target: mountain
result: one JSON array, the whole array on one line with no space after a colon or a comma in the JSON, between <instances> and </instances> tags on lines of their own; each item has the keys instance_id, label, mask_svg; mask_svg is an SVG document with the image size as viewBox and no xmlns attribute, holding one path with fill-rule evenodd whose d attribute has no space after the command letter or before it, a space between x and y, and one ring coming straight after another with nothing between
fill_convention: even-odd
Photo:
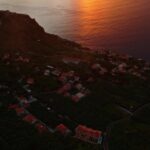
<instances>
[{"instance_id":1,"label":"mountain","mask_svg":"<svg viewBox=\"0 0 150 150\"><path fill-rule=\"evenodd\" d=\"M13 150L20 149L34 149L45 150L50 148L59 150L62 149L81 149L86 150L91 149L96 150L101 149L108 150L124 149L133 150L140 150L144 147L145 150L149 150L149 146L150 126L148 116L150 114L149 110L150 96L149 90L150 88L150 64L141 59L137 59L127 55L123 55L110 51L93 51L74 42L63 39L58 36L46 33L42 27L33 19L27 15L14 13L7 11L0 11L0 102L0 123L0 142L4 149L9 149ZM77 138L77 129L84 128L85 135ZM97 142L97 138L102 139L101 146Z\"/></svg>"},{"instance_id":2,"label":"mountain","mask_svg":"<svg viewBox=\"0 0 150 150\"><path fill-rule=\"evenodd\" d=\"M35 51L40 53L42 48L43 53L44 52L49 52L51 47L52 49L53 47L57 48L61 48L57 46L59 45L60 46L68 49L70 47L80 47L80 45L70 41L64 40L55 35L45 33L44 29L40 26L38 24L35 20L36 19L31 19L29 16L24 14L20 15L19 15L15 13L11 13L8 11L0 11L0 29L1 27L0 33L1 37L0 38L0 43L1 49L8 50L11 48L11 52L13 50L30 51Z\"/></svg>"}]
</instances>

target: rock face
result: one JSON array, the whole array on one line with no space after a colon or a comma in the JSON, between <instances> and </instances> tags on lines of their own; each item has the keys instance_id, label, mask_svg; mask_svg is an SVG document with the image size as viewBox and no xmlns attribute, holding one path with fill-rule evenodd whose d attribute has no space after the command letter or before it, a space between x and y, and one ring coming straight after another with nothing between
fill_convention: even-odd
<instances>
[{"instance_id":1,"label":"rock face","mask_svg":"<svg viewBox=\"0 0 150 150\"><path fill-rule=\"evenodd\" d=\"M31 18L27 15L23 14L12 13L8 11L0 11L0 49L3 50L12 50L33 51L39 52L41 51L46 53L49 49L55 47L57 50L57 46L62 47L67 47L68 49L68 46L73 47L71 46L80 47L78 44L71 42L62 39L57 36L45 33L44 29L40 26L38 24L35 20Z\"/></svg>"},{"instance_id":2,"label":"rock face","mask_svg":"<svg viewBox=\"0 0 150 150\"><path fill-rule=\"evenodd\" d=\"M25 15L20 15L6 11L1 11L0 14L0 19L1 23L0 28L0 44L3 50L4 49L20 49L24 50L31 49L32 46L30 45L35 45L35 44L40 36L41 37L43 38L44 33L44 29L39 26L38 25L35 21L34 19L30 19L29 16ZM30 43L33 42L32 44Z\"/></svg>"}]
</instances>

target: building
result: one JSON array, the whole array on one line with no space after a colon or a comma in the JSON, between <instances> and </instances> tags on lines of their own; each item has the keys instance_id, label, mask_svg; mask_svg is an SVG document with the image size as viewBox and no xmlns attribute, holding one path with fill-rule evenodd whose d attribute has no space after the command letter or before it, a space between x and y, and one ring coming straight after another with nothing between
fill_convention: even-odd
<instances>
[{"instance_id":1,"label":"building","mask_svg":"<svg viewBox=\"0 0 150 150\"><path fill-rule=\"evenodd\" d=\"M74 77L75 72L72 70L67 73L68 77Z\"/></svg>"},{"instance_id":2,"label":"building","mask_svg":"<svg viewBox=\"0 0 150 150\"><path fill-rule=\"evenodd\" d=\"M52 71L51 74L55 76L59 77L61 73L59 70L56 69Z\"/></svg>"},{"instance_id":3,"label":"building","mask_svg":"<svg viewBox=\"0 0 150 150\"><path fill-rule=\"evenodd\" d=\"M65 93L70 90L71 90L72 86L70 83L67 83L64 85L59 89L58 89L57 93L61 94Z\"/></svg>"},{"instance_id":4,"label":"building","mask_svg":"<svg viewBox=\"0 0 150 150\"><path fill-rule=\"evenodd\" d=\"M126 73L127 64L125 63L121 63L120 65L119 63L118 69L120 73Z\"/></svg>"},{"instance_id":5,"label":"building","mask_svg":"<svg viewBox=\"0 0 150 150\"><path fill-rule=\"evenodd\" d=\"M99 64L94 64L90 67L94 70L97 70L101 68L101 65Z\"/></svg>"},{"instance_id":6,"label":"building","mask_svg":"<svg viewBox=\"0 0 150 150\"><path fill-rule=\"evenodd\" d=\"M81 140L94 144L101 144L102 142L102 132L97 130L92 129L82 125L78 125L75 130L75 137Z\"/></svg>"},{"instance_id":7,"label":"building","mask_svg":"<svg viewBox=\"0 0 150 150\"><path fill-rule=\"evenodd\" d=\"M45 77L46 76L49 76L50 74L50 70L48 69L47 68L44 72Z\"/></svg>"},{"instance_id":8,"label":"building","mask_svg":"<svg viewBox=\"0 0 150 150\"><path fill-rule=\"evenodd\" d=\"M77 90L81 90L83 87L84 86L80 83L77 83L75 86L75 87Z\"/></svg>"},{"instance_id":9,"label":"building","mask_svg":"<svg viewBox=\"0 0 150 150\"><path fill-rule=\"evenodd\" d=\"M33 85L34 83L34 79L30 77L28 79L27 77L26 83L30 85Z\"/></svg>"},{"instance_id":10,"label":"building","mask_svg":"<svg viewBox=\"0 0 150 150\"><path fill-rule=\"evenodd\" d=\"M17 104L10 104L8 107L8 109L15 109L19 107L19 105Z\"/></svg>"},{"instance_id":11,"label":"building","mask_svg":"<svg viewBox=\"0 0 150 150\"><path fill-rule=\"evenodd\" d=\"M48 132L48 130L46 126L47 125L45 125L41 123L37 123L35 126L35 127L38 131L40 134Z\"/></svg>"},{"instance_id":12,"label":"building","mask_svg":"<svg viewBox=\"0 0 150 150\"><path fill-rule=\"evenodd\" d=\"M63 124L59 124L56 128L55 130L61 134L64 135L64 136L69 134L70 133L72 132Z\"/></svg>"},{"instance_id":13,"label":"building","mask_svg":"<svg viewBox=\"0 0 150 150\"><path fill-rule=\"evenodd\" d=\"M80 101L84 96L85 98L85 94L80 92L76 93L78 94L72 95L71 100L72 98L72 101L76 102Z\"/></svg>"},{"instance_id":14,"label":"building","mask_svg":"<svg viewBox=\"0 0 150 150\"><path fill-rule=\"evenodd\" d=\"M33 124L37 121L36 117L31 114L26 115L23 119L23 121L27 122L31 124Z\"/></svg>"},{"instance_id":15,"label":"building","mask_svg":"<svg viewBox=\"0 0 150 150\"><path fill-rule=\"evenodd\" d=\"M58 80L63 83L63 84L67 82L67 75L63 73L63 75L62 73Z\"/></svg>"},{"instance_id":16,"label":"building","mask_svg":"<svg viewBox=\"0 0 150 150\"><path fill-rule=\"evenodd\" d=\"M67 64L71 64L69 63L77 65L81 62L81 59L77 58L73 58L67 57L69 58L64 58L62 59L63 63Z\"/></svg>"},{"instance_id":17,"label":"building","mask_svg":"<svg viewBox=\"0 0 150 150\"><path fill-rule=\"evenodd\" d=\"M47 68L52 69L50 70L54 69L54 67L50 65L47 65Z\"/></svg>"},{"instance_id":18,"label":"building","mask_svg":"<svg viewBox=\"0 0 150 150\"><path fill-rule=\"evenodd\" d=\"M101 67L99 73L101 75L103 75L108 72L106 68Z\"/></svg>"},{"instance_id":19,"label":"building","mask_svg":"<svg viewBox=\"0 0 150 150\"><path fill-rule=\"evenodd\" d=\"M23 115L25 113L25 109L22 107L17 107L19 108L15 108L16 114L19 116Z\"/></svg>"}]
</instances>

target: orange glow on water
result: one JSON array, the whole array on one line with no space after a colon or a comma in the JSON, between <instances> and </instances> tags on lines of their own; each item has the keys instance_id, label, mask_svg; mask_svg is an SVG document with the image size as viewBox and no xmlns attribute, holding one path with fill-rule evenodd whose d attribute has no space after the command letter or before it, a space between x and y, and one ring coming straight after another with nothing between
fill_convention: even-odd
<instances>
[{"instance_id":1,"label":"orange glow on water","mask_svg":"<svg viewBox=\"0 0 150 150\"><path fill-rule=\"evenodd\" d=\"M128 1L120 0L114 0L116 1L110 0L91 0L79 0L81 1L76 1L77 8L75 8L79 11L79 15L76 18L77 26L76 24L78 38L80 38L82 44L85 44L84 41L86 38L86 45L91 45L90 41L94 43L97 39L101 39L100 43L101 41L106 47L108 42L111 46L112 45L110 41L112 41L113 38L113 42L118 45L118 44L122 43L125 38L126 38L126 43L128 43L129 42L127 37L129 37L129 34L132 33L131 37L132 36L133 36L137 33L137 29L135 28L138 28L137 23L137 18L132 14L139 14L140 10L142 14L143 12L142 7L141 10L136 9L136 3L132 4L131 6ZM139 25L143 22L138 22ZM93 42L91 38L91 36L93 38ZM139 5L138 2L137 5ZM81 40L84 39L83 41Z\"/></svg>"},{"instance_id":2,"label":"orange glow on water","mask_svg":"<svg viewBox=\"0 0 150 150\"><path fill-rule=\"evenodd\" d=\"M44 27L47 32L61 36L61 37L69 39L80 43L87 47L99 49L108 49L132 52L132 55L138 53L138 57L141 53L143 54L149 52L150 42L149 44L150 27L149 29L150 23L150 5L149 0L41 0L12 0L0 0L0 8L3 10L9 10L15 12L24 13L30 15L38 21L40 25ZM142 49L146 47L147 51Z\"/></svg>"},{"instance_id":3,"label":"orange glow on water","mask_svg":"<svg viewBox=\"0 0 150 150\"><path fill-rule=\"evenodd\" d=\"M81 12L81 13L78 19L80 20L80 26L79 24L80 31L80 33L82 36L86 36L85 35L90 33L91 31L92 33L93 27L93 20L96 20L97 19L99 14L95 13L93 13L97 10L98 6L94 3L91 3L91 0L82 0L78 1L79 12L80 10Z\"/></svg>"},{"instance_id":4,"label":"orange glow on water","mask_svg":"<svg viewBox=\"0 0 150 150\"><path fill-rule=\"evenodd\" d=\"M111 34L113 34L114 31L111 29L110 24L112 20L110 19L103 19L106 18L111 18L113 14L114 15L115 15L112 11L113 6L115 3L109 1L99 0L99 5L96 5L98 4L90 1L92 0L81 0L77 2L78 9L81 13L79 14L81 15L76 18L78 19L77 22L79 23L78 26L79 31L78 31L81 38L87 36L87 38L92 36L94 37L97 33L98 30L101 29L101 33L103 36L107 36ZM100 9L100 5L101 7L102 9ZM103 9L104 7L106 9Z\"/></svg>"}]
</instances>

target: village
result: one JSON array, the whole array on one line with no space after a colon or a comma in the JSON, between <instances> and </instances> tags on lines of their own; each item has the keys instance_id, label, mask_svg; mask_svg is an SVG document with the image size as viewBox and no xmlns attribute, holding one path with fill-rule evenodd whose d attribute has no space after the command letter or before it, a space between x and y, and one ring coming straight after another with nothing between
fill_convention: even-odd
<instances>
[{"instance_id":1,"label":"village","mask_svg":"<svg viewBox=\"0 0 150 150\"><path fill-rule=\"evenodd\" d=\"M46 33L43 27L38 24L35 19L25 14L13 13L9 11L1 11L0 16L0 93L0 149L8 150L50 150L118 150L122 149L134 150L140 150L142 149L149 150L150 136L150 121L149 117L150 91L150 64L144 60L133 57L114 50L99 49L97 50L87 48L82 45L75 42L64 39L56 35ZM145 45L141 47L141 52L145 47Z\"/></svg>"},{"instance_id":2,"label":"village","mask_svg":"<svg viewBox=\"0 0 150 150\"><path fill-rule=\"evenodd\" d=\"M19 75L19 79L18 77L16 81L19 83L15 84L19 87L15 87L13 92L11 88L11 92L16 102L8 105L8 110L14 110L17 116L23 119L23 121L27 122L35 127L40 134L47 132L52 132L50 133L58 132L64 136L72 136L83 141L95 144L101 144L103 140L103 131L91 128L76 122L76 123L67 116L62 115L48 105L44 103L39 99L34 96L34 88L36 85L37 80L31 72L27 75L21 74L21 69L19 65L23 64L32 65L32 60L17 53L12 57L8 52L2 56L1 61L5 66L11 66L15 65L15 74ZM48 65L44 67L37 66L31 70L40 76L40 80L43 76L43 78L50 78L55 81L54 89L48 89L44 86L43 92L47 92L51 94L57 94L70 99L73 103L77 103L81 101L84 97L88 97L92 92L91 90L86 87L87 83L94 83L98 77L105 77L109 75L116 77L119 84L122 81L118 81L118 75L131 74L143 80L147 79L146 72L150 72L150 65L147 63L144 64L143 60L139 59L137 65L139 62L139 66L135 65L134 63L131 65L128 64L130 59L133 60L128 56L117 57L115 53L107 52L100 52L99 56L106 58L110 65L107 68L101 65L100 61L104 60L97 57L98 60L94 63L89 66L91 71L90 75L86 77L86 80L81 78L80 75L73 70L68 71L68 72L60 70L56 68L52 65ZM63 58L61 62L65 65L72 63L72 64L79 65L82 60L73 58ZM43 111L45 115L38 118L38 113L32 110L32 104L38 105L38 110L40 113ZM9 93L9 86L5 82L1 85L0 89L6 89ZM53 98L49 97L46 97L52 101L53 101ZM119 61L114 59L119 58ZM112 82L116 80L113 78ZM62 122L68 122L65 124ZM68 124L69 126L65 125Z\"/></svg>"},{"instance_id":3,"label":"village","mask_svg":"<svg viewBox=\"0 0 150 150\"><path fill-rule=\"evenodd\" d=\"M18 91L14 91L13 95L17 101L17 103L13 104L9 104L8 107L9 110L13 110L16 112L17 116L22 118L22 120L29 123L30 124L35 126L39 133L49 132L54 133L54 132L58 132L64 136L71 135L72 135L76 138L95 144L101 144L102 142L102 132L97 130L92 129L80 124L72 131L69 128L59 121L58 117L64 117L60 115L54 115L55 117L55 122L61 123L53 125L53 128L45 123L36 116L29 111L30 105L33 103L40 103L40 100L39 100L32 95L32 91L30 88L34 86L36 80L32 77L25 77L23 78L18 80L18 83L22 86L22 90L20 90L22 94L23 95L17 95ZM45 70L40 70L42 74L43 71L43 76L49 76L51 75L57 78L58 81L60 81L60 87L54 91L55 93L60 94L66 97L66 96L70 98L72 101L77 102L90 93L90 91L83 86L80 80L80 76L75 75L74 71L66 72L61 73L60 71L52 66L48 65ZM23 58L22 56L18 56L15 60L16 62L23 63L28 63L31 61L27 58ZM7 65L11 64L10 63L10 56L9 54L5 54L2 59L6 64ZM72 88L76 89L76 93L72 96L69 92ZM52 111L50 107L46 107L45 112L46 110L48 115ZM1 86L1 89L5 88L5 86ZM17 67L18 72L20 69ZM37 68L34 69L39 71ZM8 90L8 86L6 89ZM42 110L38 110L39 112ZM75 135L72 134L75 133ZM12 64L12 59L11 62Z\"/></svg>"}]
</instances>

